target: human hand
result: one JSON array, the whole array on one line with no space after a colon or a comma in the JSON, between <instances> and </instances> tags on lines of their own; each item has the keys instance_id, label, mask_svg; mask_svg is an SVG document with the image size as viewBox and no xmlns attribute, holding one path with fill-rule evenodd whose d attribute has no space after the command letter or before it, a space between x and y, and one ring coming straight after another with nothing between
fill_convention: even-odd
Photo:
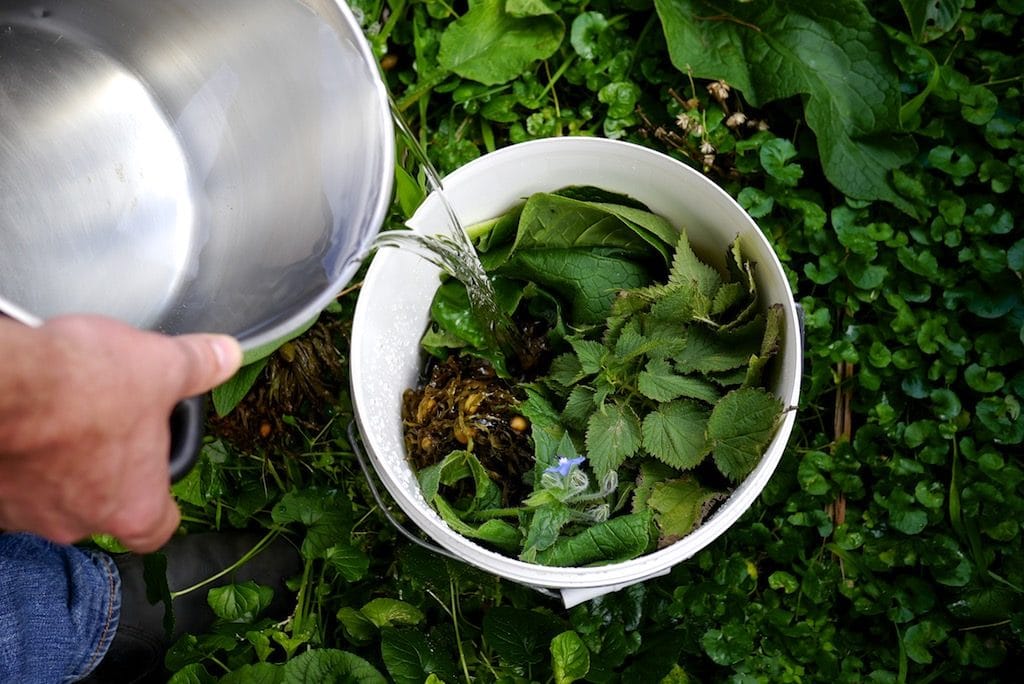
<instances>
[{"instance_id":1,"label":"human hand","mask_svg":"<svg viewBox=\"0 0 1024 684\"><path fill-rule=\"evenodd\" d=\"M129 549L143 553L159 549L177 529L181 515L169 492L169 416L180 399L202 393L230 378L241 364L242 353L237 342L229 336L196 334L173 337L143 331L98 315L58 317L35 329L0 318L0 492L0 530L33 532L59 543L73 543L96 533L110 533Z\"/></svg>"}]
</instances>

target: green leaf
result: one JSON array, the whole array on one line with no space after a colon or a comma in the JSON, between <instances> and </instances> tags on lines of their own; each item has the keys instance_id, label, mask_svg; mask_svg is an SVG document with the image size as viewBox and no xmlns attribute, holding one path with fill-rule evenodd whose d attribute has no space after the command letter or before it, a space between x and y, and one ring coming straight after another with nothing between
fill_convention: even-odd
<instances>
[{"instance_id":1,"label":"green leaf","mask_svg":"<svg viewBox=\"0 0 1024 684\"><path fill-rule=\"evenodd\" d=\"M563 623L555 617L539 611L503 606L498 606L486 611L483 620L483 639L499 655L503 662L515 667L527 667L542 662L546 656L545 650L553 637L564 629Z\"/></svg>"},{"instance_id":2,"label":"green leaf","mask_svg":"<svg viewBox=\"0 0 1024 684\"><path fill-rule=\"evenodd\" d=\"M251 580L241 584L230 584L210 589L207 596L207 601L216 616L230 622L252 622L264 610L269 606L273 598L274 592L271 587L260 585Z\"/></svg>"},{"instance_id":3,"label":"green leaf","mask_svg":"<svg viewBox=\"0 0 1024 684\"><path fill-rule=\"evenodd\" d=\"M282 684L285 674L283 666L261 662L259 663L242 665L234 669L219 680L217 684Z\"/></svg>"},{"instance_id":4,"label":"green leaf","mask_svg":"<svg viewBox=\"0 0 1024 684\"><path fill-rule=\"evenodd\" d=\"M343 606L337 613L337 618L343 627L346 637L357 645L362 645L376 638L378 631L375 625L361 612L349 606Z\"/></svg>"},{"instance_id":5,"label":"green leaf","mask_svg":"<svg viewBox=\"0 0 1024 684\"><path fill-rule=\"evenodd\" d=\"M701 638L701 644L708 656L716 663L720 665L731 665L740 661L747 656L754 648L753 639L746 626L731 622L726 624L720 629L708 629Z\"/></svg>"},{"instance_id":6,"label":"green leaf","mask_svg":"<svg viewBox=\"0 0 1024 684\"><path fill-rule=\"evenodd\" d=\"M641 443L641 425L633 409L626 405L612 403L604 405L592 414L588 422L586 437L587 452L591 465L599 478L616 469L624 461L636 453Z\"/></svg>"},{"instance_id":7,"label":"green leaf","mask_svg":"<svg viewBox=\"0 0 1024 684\"><path fill-rule=\"evenodd\" d=\"M570 684L585 677L590 671L590 652L580 636L574 631L566 631L555 636L551 641L550 648L552 659L552 668L556 684Z\"/></svg>"},{"instance_id":8,"label":"green leaf","mask_svg":"<svg viewBox=\"0 0 1024 684\"><path fill-rule=\"evenodd\" d=\"M899 0L908 20L914 40L920 43L924 43L935 39L951 30L956 24L963 6L963 0Z\"/></svg>"},{"instance_id":9,"label":"green leaf","mask_svg":"<svg viewBox=\"0 0 1024 684\"><path fill-rule=\"evenodd\" d=\"M341 492L331 489L310 488L286 493L271 511L272 520L279 524L299 523L307 529L301 548L302 555L308 559L324 558L330 549L340 540L348 538L351 521L351 504Z\"/></svg>"},{"instance_id":10,"label":"green leaf","mask_svg":"<svg viewBox=\"0 0 1024 684\"><path fill-rule=\"evenodd\" d=\"M709 451L705 434L709 419L708 411L692 401L680 400L664 404L653 410L644 418L642 426L642 442L644 449L664 463L680 470L689 470L699 465Z\"/></svg>"},{"instance_id":11,"label":"green leaf","mask_svg":"<svg viewBox=\"0 0 1024 684\"><path fill-rule=\"evenodd\" d=\"M696 0L655 0L673 64L681 71L700 78L721 79L739 90L754 106L799 95L805 97L806 123L816 133L821 161L829 181L847 195L859 199L883 199L910 211L910 205L892 189L887 173L910 160L914 152L912 142L892 136L899 128L900 91L898 73L889 60L887 36L859 0L809 4L792 0L773 2L723 2L709 15L706 5Z\"/></svg>"},{"instance_id":12,"label":"green leaf","mask_svg":"<svg viewBox=\"0 0 1024 684\"><path fill-rule=\"evenodd\" d=\"M241 367L231 379L212 389L211 398L218 416L225 417L242 401L259 377L269 360L269 356Z\"/></svg>"},{"instance_id":13,"label":"green leaf","mask_svg":"<svg viewBox=\"0 0 1024 684\"><path fill-rule=\"evenodd\" d=\"M684 537L702 522L712 504L722 498L720 493L704 488L694 476L687 476L678 479L660 482L654 485L647 504L657 512L656 521L661 531L659 545L663 546Z\"/></svg>"},{"instance_id":14,"label":"green leaf","mask_svg":"<svg viewBox=\"0 0 1024 684\"><path fill-rule=\"evenodd\" d=\"M593 59L598 56L599 36L610 26L604 15L599 12L587 11L577 15L571 24L570 37L570 42L577 54L581 57L588 60Z\"/></svg>"},{"instance_id":15,"label":"green leaf","mask_svg":"<svg viewBox=\"0 0 1024 684\"><path fill-rule=\"evenodd\" d=\"M908 628L903 636L903 644L910 659L919 664L930 664L934 658L931 652L931 647L945 640L947 636L947 630L932 620L925 620Z\"/></svg>"},{"instance_id":16,"label":"green leaf","mask_svg":"<svg viewBox=\"0 0 1024 684\"><path fill-rule=\"evenodd\" d=\"M381 652L385 665L395 684L422 684L430 674L435 674L443 680L450 678L456 672L454 664L445 652L428 642L422 632L416 630L387 628L382 631Z\"/></svg>"},{"instance_id":17,"label":"green leaf","mask_svg":"<svg viewBox=\"0 0 1024 684\"><path fill-rule=\"evenodd\" d=\"M690 244L685 229L679 235L669 275L669 285L676 284L695 285L695 292L711 301L715 293L722 283L722 277L719 272L702 261L694 252Z\"/></svg>"},{"instance_id":18,"label":"green leaf","mask_svg":"<svg viewBox=\"0 0 1024 684\"><path fill-rule=\"evenodd\" d=\"M387 684L387 681L379 671L368 662L355 654L335 649L314 649L305 652L287 661L283 667L284 673L280 684L304 684L315 681L319 684Z\"/></svg>"},{"instance_id":19,"label":"green leaf","mask_svg":"<svg viewBox=\"0 0 1024 684\"><path fill-rule=\"evenodd\" d=\"M188 665L174 673L168 681L168 684L215 684L217 680L202 664L196 663Z\"/></svg>"},{"instance_id":20,"label":"green leaf","mask_svg":"<svg viewBox=\"0 0 1024 684\"><path fill-rule=\"evenodd\" d=\"M399 625L415 625L421 623L425 617L424 613L414 605L398 599L383 597L373 599L364 605L359 611L378 628L391 627Z\"/></svg>"},{"instance_id":21,"label":"green leaf","mask_svg":"<svg viewBox=\"0 0 1024 684\"><path fill-rule=\"evenodd\" d=\"M498 606L486 611L483 616L483 638L487 645L495 649L505 663L514 667L528 667L544 660L545 650L553 636L565 628L557 618L539 611L505 606Z\"/></svg>"},{"instance_id":22,"label":"green leaf","mask_svg":"<svg viewBox=\"0 0 1024 684\"><path fill-rule=\"evenodd\" d=\"M370 561L365 552L346 542L339 542L327 548L323 555L327 565L347 581L352 582L362 579L366 576Z\"/></svg>"},{"instance_id":23,"label":"green leaf","mask_svg":"<svg viewBox=\"0 0 1024 684\"><path fill-rule=\"evenodd\" d=\"M557 500L535 509L531 518L520 558L531 563L536 557L537 552L548 548L556 542L564 526L574 518L572 508Z\"/></svg>"},{"instance_id":24,"label":"green leaf","mask_svg":"<svg viewBox=\"0 0 1024 684\"><path fill-rule=\"evenodd\" d=\"M535 62L550 57L560 46L565 30L564 22L555 14L524 14L544 5L536 0L528 3L523 0L513 3L513 9L519 12L520 17L507 10L505 0L480 0L471 6L470 10L448 26L442 35L437 59L440 66L466 78L488 85L504 83L517 77Z\"/></svg>"},{"instance_id":25,"label":"green leaf","mask_svg":"<svg viewBox=\"0 0 1024 684\"><path fill-rule=\"evenodd\" d=\"M699 377L678 375L672 369L669 363L663 359L651 359L638 377L638 389L645 396L655 401L662 402L668 402L681 397L693 398L713 404L720 398L720 393L713 384L704 380Z\"/></svg>"},{"instance_id":26,"label":"green leaf","mask_svg":"<svg viewBox=\"0 0 1024 684\"><path fill-rule=\"evenodd\" d=\"M566 567L579 567L594 563L601 564L622 561L634 558L647 551L651 543L650 536L651 515L648 511L613 517L605 522L593 525L574 537L563 538L551 547L538 554L537 562L544 565Z\"/></svg>"},{"instance_id":27,"label":"green leaf","mask_svg":"<svg viewBox=\"0 0 1024 684\"><path fill-rule=\"evenodd\" d=\"M146 599L152 606L163 602L164 610L162 625L166 634L170 635L174 632L175 619L172 599L167 577L167 556L161 552L154 552L143 556L143 579L145 586Z\"/></svg>"},{"instance_id":28,"label":"green leaf","mask_svg":"<svg viewBox=\"0 0 1024 684\"><path fill-rule=\"evenodd\" d=\"M712 410L707 429L707 438L716 464L721 472L736 483L746 477L762 457L765 448L773 437L783 409L778 399L765 390L754 388L743 388L727 393Z\"/></svg>"}]
</instances>

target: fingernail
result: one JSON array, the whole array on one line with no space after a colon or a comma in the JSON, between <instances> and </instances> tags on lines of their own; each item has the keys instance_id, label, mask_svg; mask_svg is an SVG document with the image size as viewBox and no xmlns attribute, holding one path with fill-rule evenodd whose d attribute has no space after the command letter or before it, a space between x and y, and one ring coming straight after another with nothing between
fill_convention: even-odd
<instances>
[{"instance_id":1,"label":"fingernail","mask_svg":"<svg viewBox=\"0 0 1024 684\"><path fill-rule=\"evenodd\" d=\"M211 336L209 341L216 357L219 366L226 371L230 370L232 372L240 366L242 359L242 351L238 342L232 337L224 335L219 335L215 336Z\"/></svg>"}]
</instances>

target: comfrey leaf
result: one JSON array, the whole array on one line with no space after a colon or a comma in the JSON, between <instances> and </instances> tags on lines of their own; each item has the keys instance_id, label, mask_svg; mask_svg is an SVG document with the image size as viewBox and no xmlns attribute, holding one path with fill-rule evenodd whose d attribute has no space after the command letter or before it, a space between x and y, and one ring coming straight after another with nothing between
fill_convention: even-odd
<instances>
[{"instance_id":1,"label":"comfrey leaf","mask_svg":"<svg viewBox=\"0 0 1024 684\"><path fill-rule=\"evenodd\" d=\"M586 529L574 537L564 538L537 555L537 562L548 566L578 567L593 563L605 563L631 559L647 551L651 543L650 532L652 517L650 511L616 517Z\"/></svg>"}]
</instances>

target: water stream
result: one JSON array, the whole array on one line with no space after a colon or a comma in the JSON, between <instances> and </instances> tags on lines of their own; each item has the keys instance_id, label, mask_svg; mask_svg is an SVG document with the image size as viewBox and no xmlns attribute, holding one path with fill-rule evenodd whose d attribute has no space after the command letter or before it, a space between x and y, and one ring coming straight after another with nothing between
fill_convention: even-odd
<instances>
[{"instance_id":1,"label":"water stream","mask_svg":"<svg viewBox=\"0 0 1024 684\"><path fill-rule=\"evenodd\" d=\"M509 361L515 361L520 354L519 335L510 317L499 305L491 282L467 233L446 194L439 174L427 156L426 152L392 102L392 114L397 130L424 172L429 192L435 195L445 209L446 223L443 230L431 235L402 230L388 230L380 233L373 244L375 248L401 248L413 251L465 285L474 317L482 324L494 348L501 350Z\"/></svg>"}]
</instances>

